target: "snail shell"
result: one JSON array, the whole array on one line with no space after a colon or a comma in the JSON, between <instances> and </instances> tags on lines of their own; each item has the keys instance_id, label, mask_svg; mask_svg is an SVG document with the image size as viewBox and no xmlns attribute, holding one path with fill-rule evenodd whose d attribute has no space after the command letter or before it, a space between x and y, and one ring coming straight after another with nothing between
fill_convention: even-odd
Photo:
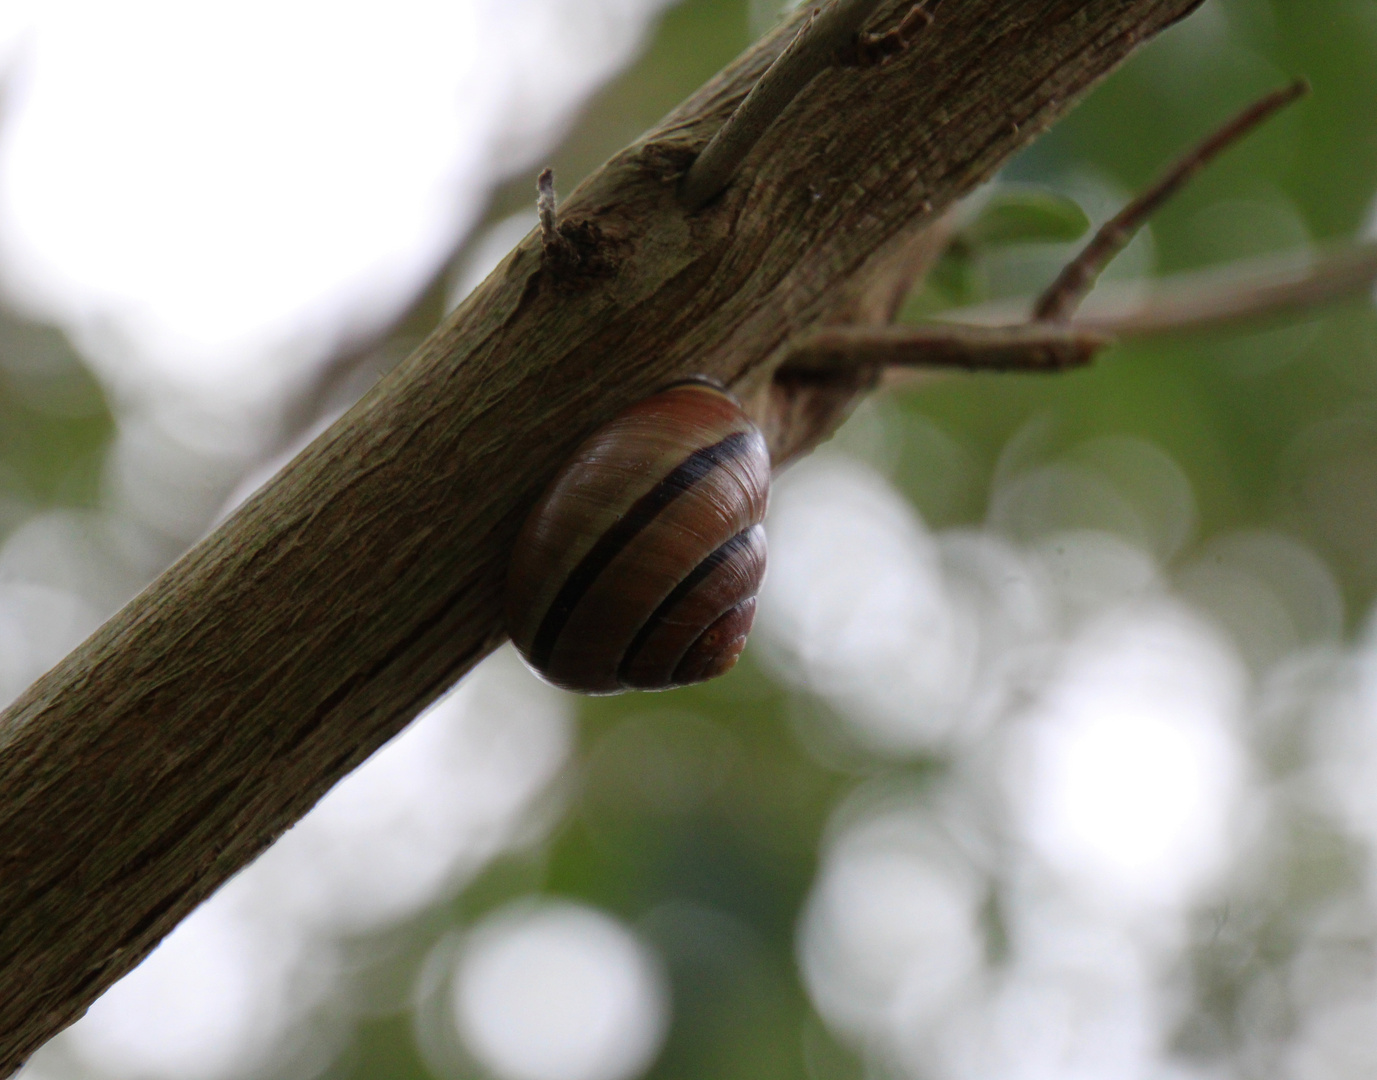
<instances>
[{"instance_id":1,"label":"snail shell","mask_svg":"<svg viewBox=\"0 0 1377 1080\"><path fill-rule=\"evenodd\" d=\"M736 664L752 622L766 555L763 521L768 497L771 461L762 435L727 391L705 381L679 383L634 405L593 433L574 453L533 508L518 537L507 581L507 624L512 639L529 664L554 685L586 693L612 693L627 689L662 689L716 677Z\"/></svg>"}]
</instances>

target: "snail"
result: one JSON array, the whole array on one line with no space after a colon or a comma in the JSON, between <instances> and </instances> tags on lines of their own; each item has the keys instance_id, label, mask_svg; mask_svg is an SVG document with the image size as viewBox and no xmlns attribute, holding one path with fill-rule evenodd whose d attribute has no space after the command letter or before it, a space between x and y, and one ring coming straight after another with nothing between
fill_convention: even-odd
<instances>
[{"instance_id":1,"label":"snail","mask_svg":"<svg viewBox=\"0 0 1377 1080\"><path fill-rule=\"evenodd\" d=\"M527 663L552 684L584 693L603 694L632 689L663 689L701 681L724 673L736 664L752 622L767 555L762 523L768 499L771 460L763 436L724 387L697 378L675 384L626 409L587 438L564 465L532 509L519 534L508 571L506 602L508 632Z\"/></svg>"}]
</instances>

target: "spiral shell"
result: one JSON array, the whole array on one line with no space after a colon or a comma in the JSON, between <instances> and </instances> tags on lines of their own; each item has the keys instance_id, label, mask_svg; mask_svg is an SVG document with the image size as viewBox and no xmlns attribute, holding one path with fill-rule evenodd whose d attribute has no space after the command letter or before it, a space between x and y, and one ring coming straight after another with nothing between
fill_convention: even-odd
<instances>
[{"instance_id":1,"label":"spiral shell","mask_svg":"<svg viewBox=\"0 0 1377 1080\"><path fill-rule=\"evenodd\" d=\"M736 664L752 622L766 555L763 521L768 497L771 461L762 435L729 394L712 383L694 381L677 384L634 405L592 434L574 453L533 508L518 537L506 582L508 633L529 664L554 685L586 693L613 693L628 689L662 689L716 677Z\"/></svg>"}]
</instances>

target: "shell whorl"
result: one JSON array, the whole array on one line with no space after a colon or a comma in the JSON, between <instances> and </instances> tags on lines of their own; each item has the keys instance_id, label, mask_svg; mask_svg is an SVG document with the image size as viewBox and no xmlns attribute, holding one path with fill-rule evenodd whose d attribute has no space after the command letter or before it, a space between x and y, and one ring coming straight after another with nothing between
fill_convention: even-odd
<instances>
[{"instance_id":1,"label":"shell whorl","mask_svg":"<svg viewBox=\"0 0 1377 1080\"><path fill-rule=\"evenodd\" d=\"M761 434L725 391L704 382L675 385L631 407L591 435L574 453L533 508L518 537L508 575L507 622L512 639L531 666L556 685L588 693L611 693L626 689L660 689L713 677L734 665L750 626L765 562L764 518L770 474L769 455Z\"/></svg>"}]
</instances>

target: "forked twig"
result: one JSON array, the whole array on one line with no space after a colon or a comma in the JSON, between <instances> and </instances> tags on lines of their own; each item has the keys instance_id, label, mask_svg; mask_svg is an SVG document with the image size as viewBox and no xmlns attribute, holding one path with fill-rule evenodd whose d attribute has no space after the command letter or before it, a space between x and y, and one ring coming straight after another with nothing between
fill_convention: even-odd
<instances>
[{"instance_id":1,"label":"forked twig","mask_svg":"<svg viewBox=\"0 0 1377 1080\"><path fill-rule=\"evenodd\" d=\"M821 376L863 366L1050 373L1087 365L1101 349L1118 341L1175 333L1196 332L1331 303L1372 288L1377 282L1377 241L1369 241L1324 253L1268 257L1208 270L1183 273L1158 280L1147 300L1106 298L1095 310L1061 323L1022 322L1010 325L989 320L1021 310L1022 302L947 311L943 316L952 320L915 325L865 326L831 326L808 332L791 342L777 370L782 376Z\"/></svg>"},{"instance_id":2,"label":"forked twig","mask_svg":"<svg viewBox=\"0 0 1377 1080\"><path fill-rule=\"evenodd\" d=\"M1064 321L1070 318L1107 264L1124 248L1144 222L1201 169L1225 149L1243 137L1276 112L1308 92L1309 86L1303 79L1270 93L1251 105L1199 144L1172 166L1163 177L1102 226L1082 252L1065 267L1036 303L1032 319L1042 322Z\"/></svg>"}]
</instances>

